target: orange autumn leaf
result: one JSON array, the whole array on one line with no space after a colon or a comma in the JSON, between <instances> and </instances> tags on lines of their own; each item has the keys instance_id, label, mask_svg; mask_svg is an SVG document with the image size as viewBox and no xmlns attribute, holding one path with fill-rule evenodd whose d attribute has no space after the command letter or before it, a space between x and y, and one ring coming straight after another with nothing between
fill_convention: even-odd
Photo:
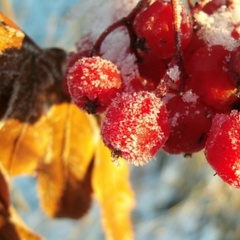
<instances>
[{"instance_id":1,"label":"orange autumn leaf","mask_svg":"<svg viewBox=\"0 0 240 240\"><path fill-rule=\"evenodd\" d=\"M81 216L87 211L90 206L91 200L91 184L90 180L91 172L91 164L95 148L95 138L96 132L95 119L91 116L79 110L74 104L68 103L62 103L51 107L48 116L49 125L52 129L51 140L46 156L40 163L38 169L38 186L42 205L46 213L52 217L66 217L77 218Z\"/></svg>"},{"instance_id":2,"label":"orange autumn leaf","mask_svg":"<svg viewBox=\"0 0 240 240\"><path fill-rule=\"evenodd\" d=\"M4 123L0 121L0 150L1 156L0 161L4 167L11 176L14 176L22 174L34 174L38 163L45 155L49 139L49 129L45 117L43 117L33 124L23 123L17 120L13 119L8 120Z\"/></svg>"},{"instance_id":3,"label":"orange autumn leaf","mask_svg":"<svg viewBox=\"0 0 240 240\"><path fill-rule=\"evenodd\" d=\"M36 234L26 226L26 225L21 219L10 204L10 198L9 194L7 176L5 171L1 164L0 165L0 198L0 239L7 240L19 240L23 239L32 240L41 240L42 238Z\"/></svg>"},{"instance_id":4,"label":"orange autumn leaf","mask_svg":"<svg viewBox=\"0 0 240 240\"><path fill-rule=\"evenodd\" d=\"M0 13L0 52L1 52L9 48L15 48L20 49L23 43L24 37L25 39L25 34L22 32L20 28L9 19L1 12Z\"/></svg>"},{"instance_id":5,"label":"orange autumn leaf","mask_svg":"<svg viewBox=\"0 0 240 240\"><path fill-rule=\"evenodd\" d=\"M132 226L131 221L131 212L134 206L134 198L132 190L129 181L129 170L125 160L119 159L120 166L116 166L111 160L111 155L109 149L105 147L102 141L100 141L97 149L92 179L93 183L93 187L97 200L99 201L102 212L103 226L108 240L129 240L134 239Z\"/></svg>"}]
</instances>

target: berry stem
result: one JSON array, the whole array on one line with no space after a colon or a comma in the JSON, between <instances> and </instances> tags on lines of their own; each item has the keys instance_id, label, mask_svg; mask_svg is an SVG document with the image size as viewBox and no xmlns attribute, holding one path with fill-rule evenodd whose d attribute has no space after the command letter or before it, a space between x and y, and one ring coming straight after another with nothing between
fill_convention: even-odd
<instances>
[{"instance_id":1,"label":"berry stem","mask_svg":"<svg viewBox=\"0 0 240 240\"><path fill-rule=\"evenodd\" d=\"M234 2L234 0L226 0L226 6L229 6L233 4Z\"/></svg>"},{"instance_id":2,"label":"berry stem","mask_svg":"<svg viewBox=\"0 0 240 240\"><path fill-rule=\"evenodd\" d=\"M195 12L196 13L202 10L202 8L210 1L208 0L200 0L192 7L194 8L190 8L192 12L192 16Z\"/></svg>"},{"instance_id":3,"label":"berry stem","mask_svg":"<svg viewBox=\"0 0 240 240\"><path fill-rule=\"evenodd\" d=\"M95 55L99 55L102 44L106 37L112 32L118 28L124 26L126 27L129 35L130 41L130 47L138 59L140 58L134 46L137 40L137 36L133 29L132 24L133 26L133 21L134 21L137 15L142 9L146 7L150 4L150 0L142 0L140 1L139 1L135 8L130 12L128 16L124 17L119 20L115 22L106 29L105 29L97 40L89 54L90 57Z\"/></svg>"},{"instance_id":4,"label":"berry stem","mask_svg":"<svg viewBox=\"0 0 240 240\"><path fill-rule=\"evenodd\" d=\"M194 7L194 5L193 0L187 0L188 6L191 11Z\"/></svg>"},{"instance_id":5,"label":"berry stem","mask_svg":"<svg viewBox=\"0 0 240 240\"><path fill-rule=\"evenodd\" d=\"M95 55L97 56L99 55L102 44L106 37L112 32L123 25L122 19L119 20L111 25L106 29L105 29L95 43L90 53L89 54L90 58L91 57Z\"/></svg>"},{"instance_id":6,"label":"berry stem","mask_svg":"<svg viewBox=\"0 0 240 240\"><path fill-rule=\"evenodd\" d=\"M178 0L171 0L171 1L173 9L174 30L176 46L176 51L172 61L173 62L177 64L181 73L180 76L180 82L179 91L180 93L183 92L185 87L187 76L185 69L183 58L183 56L181 46L181 7Z\"/></svg>"}]
</instances>

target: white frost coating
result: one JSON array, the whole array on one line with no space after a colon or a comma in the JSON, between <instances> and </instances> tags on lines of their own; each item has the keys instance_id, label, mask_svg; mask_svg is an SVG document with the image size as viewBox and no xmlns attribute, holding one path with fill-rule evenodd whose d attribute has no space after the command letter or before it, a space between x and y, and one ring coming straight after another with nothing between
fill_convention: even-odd
<instances>
[{"instance_id":1,"label":"white frost coating","mask_svg":"<svg viewBox=\"0 0 240 240\"><path fill-rule=\"evenodd\" d=\"M230 8L226 8L226 6L222 6L219 10L210 15L207 14L202 11L199 12L194 15L196 21L201 27L198 33L200 38L202 38L209 46L216 45L222 45L226 49L230 51L234 50L234 49L240 45L240 42L235 39L231 36L232 30L233 32L234 27L240 23L240 1L235 1L234 6Z\"/></svg>"},{"instance_id":2,"label":"white frost coating","mask_svg":"<svg viewBox=\"0 0 240 240\"><path fill-rule=\"evenodd\" d=\"M189 90L185 92L182 97L183 101L189 103L196 103L198 98L199 98L197 95L190 90Z\"/></svg>"},{"instance_id":3,"label":"white frost coating","mask_svg":"<svg viewBox=\"0 0 240 240\"><path fill-rule=\"evenodd\" d=\"M119 73L119 71L115 65L111 62L107 60L103 59L99 57L93 57L91 58L83 58L79 60L70 68L67 76L68 82L68 86L76 90L76 96L80 98L83 93L83 95L91 93L94 97L98 97L99 92L101 90L114 88L118 90L121 86L121 79ZM79 70L82 70L83 75L78 75ZM97 88L99 91L96 91Z\"/></svg>"},{"instance_id":4,"label":"white frost coating","mask_svg":"<svg viewBox=\"0 0 240 240\"><path fill-rule=\"evenodd\" d=\"M180 117L180 113L178 112L177 112L173 115L175 116L171 119L171 123L172 127L174 127L178 126L178 118Z\"/></svg>"},{"instance_id":5,"label":"white frost coating","mask_svg":"<svg viewBox=\"0 0 240 240\"><path fill-rule=\"evenodd\" d=\"M175 65L174 66L169 68L166 73L167 73L167 75L171 78L173 82L178 82L176 81L180 80L180 73L179 66Z\"/></svg>"},{"instance_id":6,"label":"white frost coating","mask_svg":"<svg viewBox=\"0 0 240 240\"><path fill-rule=\"evenodd\" d=\"M177 20L177 24L176 28L177 26L177 31L181 32L181 26L182 18L181 14L182 10L182 3L180 3L180 0L177 0L176 3L176 9L177 15L176 13Z\"/></svg>"},{"instance_id":7,"label":"white frost coating","mask_svg":"<svg viewBox=\"0 0 240 240\"><path fill-rule=\"evenodd\" d=\"M162 145L166 140L166 134L161 127L167 124L167 119L163 118L160 126L159 121L159 116L161 116L160 112L163 106L163 102L152 93L148 92L140 92L138 93L124 93L115 98L107 110L104 121L101 128L103 139L106 145L114 149L121 151L123 158L137 166L147 163L153 156L153 148L155 153ZM116 116L111 114L116 114L116 109L120 109L117 117L121 116L121 120L116 120Z\"/></svg>"}]
</instances>

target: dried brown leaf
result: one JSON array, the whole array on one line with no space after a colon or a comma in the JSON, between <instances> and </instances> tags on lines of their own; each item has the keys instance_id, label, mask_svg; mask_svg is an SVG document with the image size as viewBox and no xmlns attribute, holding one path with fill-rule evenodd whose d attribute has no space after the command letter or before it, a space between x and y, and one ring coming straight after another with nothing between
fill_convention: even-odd
<instances>
[{"instance_id":1,"label":"dried brown leaf","mask_svg":"<svg viewBox=\"0 0 240 240\"><path fill-rule=\"evenodd\" d=\"M6 172L3 167L1 163L0 164L0 202L5 209L9 208L10 204L10 199L8 185L8 177Z\"/></svg>"},{"instance_id":2,"label":"dried brown leaf","mask_svg":"<svg viewBox=\"0 0 240 240\"><path fill-rule=\"evenodd\" d=\"M77 218L83 215L89 208L91 200L91 184L90 180L91 168L90 164L92 160L95 149L95 138L96 132L95 119L91 116L79 110L74 104L68 103L61 103L63 104L54 105L50 110L48 116L50 125L52 129L52 136L48 151L45 157L39 166L38 175L38 187L43 208L48 215L54 217L66 217Z\"/></svg>"},{"instance_id":3,"label":"dried brown leaf","mask_svg":"<svg viewBox=\"0 0 240 240\"><path fill-rule=\"evenodd\" d=\"M62 67L65 61L66 53L60 49L52 48L43 50L39 47L15 24L2 13L0 11L0 142L1 162L11 175L26 174L31 174L35 169L38 162L45 154L49 136L48 127L45 122L41 117L49 106L55 102L64 101L68 99L61 90L63 75Z\"/></svg>"},{"instance_id":4,"label":"dried brown leaf","mask_svg":"<svg viewBox=\"0 0 240 240\"><path fill-rule=\"evenodd\" d=\"M0 11L0 120L5 121L8 119L17 119L23 122L33 123L39 119L45 109L46 104L52 104L52 99L48 99L50 94L51 98L54 94L55 101L66 100L68 98L61 89L63 77L63 68L66 57L66 53L61 49L56 48L42 49L36 44L15 24L2 13Z\"/></svg>"},{"instance_id":5,"label":"dried brown leaf","mask_svg":"<svg viewBox=\"0 0 240 240\"><path fill-rule=\"evenodd\" d=\"M92 187L91 183L92 169L93 164L91 163L87 170L86 174L82 180L79 180L72 175L69 175L63 192L58 207L56 214L55 212L55 217L67 217L75 219L82 217L87 211L90 208L92 196Z\"/></svg>"},{"instance_id":6,"label":"dried brown leaf","mask_svg":"<svg viewBox=\"0 0 240 240\"><path fill-rule=\"evenodd\" d=\"M46 121L46 117L43 117L33 124L22 123L17 120L11 119L5 123L0 126L0 142L1 162L10 175L13 176L23 174L34 174L39 161L45 156L47 148L49 141L50 134L49 127Z\"/></svg>"},{"instance_id":7,"label":"dried brown leaf","mask_svg":"<svg viewBox=\"0 0 240 240\"><path fill-rule=\"evenodd\" d=\"M129 170L125 160L119 159L120 166L115 166L111 159L111 155L109 149L105 147L102 141L100 141L96 152L96 156L92 179L93 183L93 189L102 209L102 216L104 229L108 240L129 240L134 239L131 221L131 212L134 206L134 198L132 190L129 181Z\"/></svg>"}]
</instances>

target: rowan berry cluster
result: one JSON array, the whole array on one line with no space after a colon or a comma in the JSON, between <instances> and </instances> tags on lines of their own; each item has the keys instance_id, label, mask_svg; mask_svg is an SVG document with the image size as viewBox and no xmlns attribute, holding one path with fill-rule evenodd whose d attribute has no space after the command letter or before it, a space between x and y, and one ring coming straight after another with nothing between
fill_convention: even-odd
<instances>
[{"instance_id":1,"label":"rowan berry cluster","mask_svg":"<svg viewBox=\"0 0 240 240\"><path fill-rule=\"evenodd\" d=\"M141 0L127 16L115 22L104 31L93 44L90 39L85 38L78 47L78 51L69 55L69 61L66 73L66 81L69 93L74 103L91 114L102 114L101 133L104 143L111 151L114 159L121 157L136 165L142 165L146 163L161 149L173 154L191 154L204 149L207 160L223 180L236 187L240 187L240 123L239 102L240 56L240 4L236 1L215 0L209 1L202 0L194 5L190 0L188 8L177 0L166 1L162 0L149 1ZM109 36L120 35L129 39L126 49L117 46L121 43L112 36L111 44L106 44ZM112 51L113 46L118 50Z\"/></svg>"}]
</instances>

